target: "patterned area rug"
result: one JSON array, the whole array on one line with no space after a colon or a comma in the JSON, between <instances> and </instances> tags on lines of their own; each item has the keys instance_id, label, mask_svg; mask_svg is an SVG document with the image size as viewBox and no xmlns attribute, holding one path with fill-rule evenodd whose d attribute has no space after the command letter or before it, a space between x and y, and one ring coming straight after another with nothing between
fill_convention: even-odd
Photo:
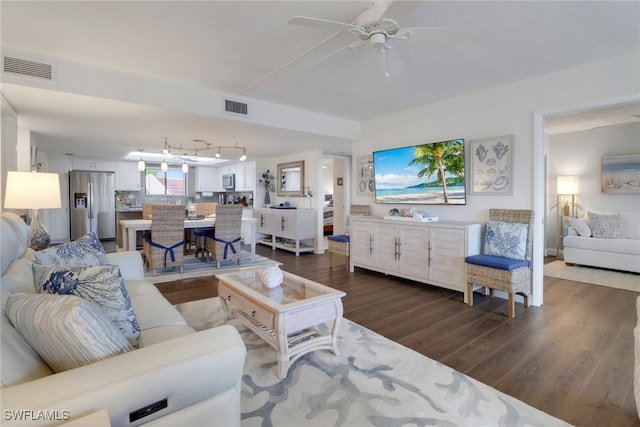
<instances>
[{"instance_id":1,"label":"patterned area rug","mask_svg":"<svg viewBox=\"0 0 640 427\"><path fill-rule=\"evenodd\" d=\"M158 271L155 277L151 271L145 272L145 279L153 283L160 283L198 277L202 277L225 273L263 266L267 266L279 264L275 261L257 254L255 256L255 260L251 260L251 253L243 250L241 253L240 265L235 261L222 261L220 268L216 268L216 263L211 259L209 264L193 256L184 256L184 263L183 272L179 273L178 269L174 268Z\"/></svg>"},{"instance_id":2,"label":"patterned area rug","mask_svg":"<svg viewBox=\"0 0 640 427\"><path fill-rule=\"evenodd\" d=\"M564 422L407 348L385 338L347 319L342 320L339 332L339 357L328 351L315 351L302 357L289 369L287 377L281 380L276 377L277 366L275 350L238 322L230 321L239 330L247 348L242 387L242 427L297 426L378 426L382 427L421 426L567 426ZM176 305L191 327L199 330L213 327L225 323L218 297Z\"/></svg>"},{"instance_id":3,"label":"patterned area rug","mask_svg":"<svg viewBox=\"0 0 640 427\"><path fill-rule=\"evenodd\" d=\"M564 261L558 260L544 265L544 275L550 277L558 278L620 289L640 292L640 274L627 272L582 266L577 265L571 266L566 266Z\"/></svg>"}]
</instances>

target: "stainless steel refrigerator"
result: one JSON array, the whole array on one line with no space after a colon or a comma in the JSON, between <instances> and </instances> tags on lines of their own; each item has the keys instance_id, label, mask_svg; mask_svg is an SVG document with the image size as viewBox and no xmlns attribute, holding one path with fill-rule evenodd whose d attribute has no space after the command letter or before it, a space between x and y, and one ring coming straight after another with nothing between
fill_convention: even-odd
<instances>
[{"instance_id":1,"label":"stainless steel refrigerator","mask_svg":"<svg viewBox=\"0 0 640 427\"><path fill-rule=\"evenodd\" d=\"M70 210L70 239L74 240L91 232L95 232L100 240L116 239L114 172L71 171L69 180Z\"/></svg>"}]
</instances>

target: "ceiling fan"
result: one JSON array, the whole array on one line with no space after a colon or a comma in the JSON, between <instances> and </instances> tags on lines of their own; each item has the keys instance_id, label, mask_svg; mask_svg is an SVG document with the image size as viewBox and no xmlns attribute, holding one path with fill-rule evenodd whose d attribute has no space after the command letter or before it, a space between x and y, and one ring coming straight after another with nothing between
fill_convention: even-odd
<instances>
[{"instance_id":1,"label":"ceiling fan","mask_svg":"<svg viewBox=\"0 0 640 427\"><path fill-rule=\"evenodd\" d=\"M402 28L395 20L385 17L391 14L392 8L397 14L402 7L405 15L419 3L409 2L373 1L370 6L355 19L354 23L350 23L303 16L296 16L289 19L290 24L324 28L351 34L357 39L343 46L316 62L317 63L346 48L357 49L364 45L369 45L376 49L378 53L387 53L392 48L390 41L395 40L408 41L415 32L424 32L433 40L439 39L443 36L447 38L460 38L458 36L476 32L472 30L465 30L437 27L412 27ZM388 76L388 55L387 58L387 70L385 75ZM404 4L404 6L394 7L398 4Z\"/></svg>"}]
</instances>

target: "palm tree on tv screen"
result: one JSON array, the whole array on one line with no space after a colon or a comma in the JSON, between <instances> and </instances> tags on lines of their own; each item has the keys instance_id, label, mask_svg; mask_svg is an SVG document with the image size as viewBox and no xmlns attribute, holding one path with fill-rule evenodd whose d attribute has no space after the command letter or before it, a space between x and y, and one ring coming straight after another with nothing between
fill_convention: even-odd
<instances>
[{"instance_id":1,"label":"palm tree on tv screen","mask_svg":"<svg viewBox=\"0 0 640 427\"><path fill-rule=\"evenodd\" d=\"M445 205L449 202L448 198L446 173L456 177L460 180L464 181L464 148L462 140L452 140L435 143L419 145L414 148L414 159L409 162L409 165L425 165L419 171L417 176L420 178L425 177L429 178L436 173L437 182L442 188Z\"/></svg>"}]
</instances>

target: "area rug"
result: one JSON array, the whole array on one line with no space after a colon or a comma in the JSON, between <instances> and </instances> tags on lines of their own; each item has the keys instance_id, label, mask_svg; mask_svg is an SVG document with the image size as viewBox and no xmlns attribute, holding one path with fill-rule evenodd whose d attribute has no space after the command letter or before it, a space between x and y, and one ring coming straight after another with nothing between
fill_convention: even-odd
<instances>
[{"instance_id":1,"label":"area rug","mask_svg":"<svg viewBox=\"0 0 640 427\"><path fill-rule=\"evenodd\" d=\"M242 381L242 427L321 426L377 426L381 427L422 426L564 426L568 424L488 386L381 336L347 319L342 319L339 331L339 357L328 351L315 351L300 358L289 370L286 379L277 379L276 351L235 320L229 321L238 329L247 348L247 352ZM225 323L218 297L176 305L190 326L200 330L213 327Z\"/></svg>"},{"instance_id":2,"label":"area rug","mask_svg":"<svg viewBox=\"0 0 640 427\"><path fill-rule=\"evenodd\" d=\"M613 270L575 265L567 267L564 261L558 260L544 265L544 275L550 277L558 278L620 289L640 292L640 274L634 273L629 273Z\"/></svg>"},{"instance_id":3,"label":"area rug","mask_svg":"<svg viewBox=\"0 0 640 427\"><path fill-rule=\"evenodd\" d=\"M153 283L160 283L181 280L191 278L202 277L231 272L244 270L245 269L279 264L278 262L256 254L254 260L252 260L251 253L243 250L241 253L240 265L235 261L222 261L219 269L216 264L212 259L209 264L193 256L185 256L183 270L181 274L177 268L173 268L162 270L158 270L154 277L151 271L145 272L145 279Z\"/></svg>"}]
</instances>

